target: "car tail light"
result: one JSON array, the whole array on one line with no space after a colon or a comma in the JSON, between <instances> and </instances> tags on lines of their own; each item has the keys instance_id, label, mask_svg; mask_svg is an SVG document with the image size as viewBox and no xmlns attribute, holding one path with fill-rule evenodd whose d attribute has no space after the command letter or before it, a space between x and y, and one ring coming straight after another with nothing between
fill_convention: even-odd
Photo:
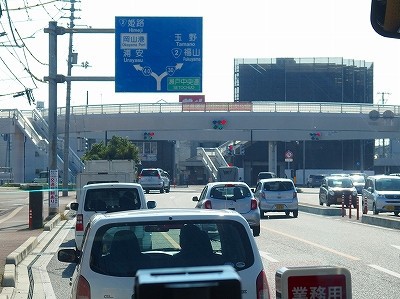
<instances>
[{"instance_id":1,"label":"car tail light","mask_svg":"<svg viewBox=\"0 0 400 299\"><path fill-rule=\"evenodd\" d=\"M270 299L270 292L268 283L266 275L263 269L259 274L256 280L256 287L257 299Z\"/></svg>"},{"instance_id":2,"label":"car tail light","mask_svg":"<svg viewBox=\"0 0 400 299\"><path fill-rule=\"evenodd\" d=\"M77 214L76 219L76 223L75 230L78 231L82 231L84 230L83 223L83 215L81 214Z\"/></svg>"},{"instance_id":3,"label":"car tail light","mask_svg":"<svg viewBox=\"0 0 400 299\"><path fill-rule=\"evenodd\" d=\"M251 198L251 210L254 210L258 208L258 204L257 200L253 198L252 200Z\"/></svg>"},{"instance_id":4,"label":"car tail light","mask_svg":"<svg viewBox=\"0 0 400 299\"><path fill-rule=\"evenodd\" d=\"M297 196L297 192L295 190L293 193L293 198L296 198Z\"/></svg>"},{"instance_id":5,"label":"car tail light","mask_svg":"<svg viewBox=\"0 0 400 299\"><path fill-rule=\"evenodd\" d=\"M211 201L208 200L204 202L204 208L207 209L212 209L212 206Z\"/></svg>"},{"instance_id":6,"label":"car tail light","mask_svg":"<svg viewBox=\"0 0 400 299\"><path fill-rule=\"evenodd\" d=\"M77 298L82 299L89 299L91 298L90 291L90 286L88 282L84 277L80 275L78 281L77 288L76 292Z\"/></svg>"},{"instance_id":7,"label":"car tail light","mask_svg":"<svg viewBox=\"0 0 400 299\"><path fill-rule=\"evenodd\" d=\"M266 199L266 195L264 191L263 193L262 191L261 196L263 199Z\"/></svg>"}]
</instances>

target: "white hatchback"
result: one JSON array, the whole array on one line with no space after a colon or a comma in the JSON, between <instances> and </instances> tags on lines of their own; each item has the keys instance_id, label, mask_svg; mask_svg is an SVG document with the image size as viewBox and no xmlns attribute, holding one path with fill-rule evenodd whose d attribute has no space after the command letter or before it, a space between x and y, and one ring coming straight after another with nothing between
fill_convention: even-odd
<instances>
[{"instance_id":1,"label":"white hatchback","mask_svg":"<svg viewBox=\"0 0 400 299\"><path fill-rule=\"evenodd\" d=\"M195 196L191 199L197 202L195 207L205 209L228 209L233 210L241 214L248 222L253 231L254 236L260 236L260 212L258 207L259 205L258 201L254 196L249 186L243 182L235 182L231 181L229 182L218 182L208 183L203 189L199 197Z\"/></svg>"},{"instance_id":2,"label":"white hatchback","mask_svg":"<svg viewBox=\"0 0 400 299\"><path fill-rule=\"evenodd\" d=\"M261 217L263 217L264 213L273 212L284 212L288 216L292 213L294 218L298 218L298 203L297 190L292 180L284 178L272 178L270 179L263 179L258 182L256 187L254 191L255 196L259 202L259 206Z\"/></svg>"},{"instance_id":3,"label":"white hatchback","mask_svg":"<svg viewBox=\"0 0 400 299\"><path fill-rule=\"evenodd\" d=\"M246 220L237 212L226 210L174 209L159 209L155 210L131 211L100 214L92 217L86 229L81 256L75 248L59 249L58 256L59 261L78 263L71 280L72 285L70 298L134 298L135 278L138 270L147 269L169 269L174 272L177 268L190 267L200 268L228 266L233 268L240 277L241 285L241 299L270 299L270 290L259 252L251 230ZM143 248L138 241L137 231L144 231L151 234L151 248Z\"/></svg>"}]
</instances>

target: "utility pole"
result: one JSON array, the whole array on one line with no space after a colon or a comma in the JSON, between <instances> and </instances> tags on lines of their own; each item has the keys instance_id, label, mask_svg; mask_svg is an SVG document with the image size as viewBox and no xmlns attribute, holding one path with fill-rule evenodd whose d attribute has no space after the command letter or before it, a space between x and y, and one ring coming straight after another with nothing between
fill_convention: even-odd
<instances>
[{"instance_id":1,"label":"utility pole","mask_svg":"<svg viewBox=\"0 0 400 299\"><path fill-rule=\"evenodd\" d=\"M62 196L68 196L69 169L69 137L70 115L71 89L71 81L67 81L66 98L65 128L64 138L63 159L64 164L63 171ZM70 19L69 26L71 30L69 33L69 40L68 59L67 63L68 65L67 72L67 76L71 76L71 72L73 64L73 29L75 25L74 23L75 17L75 0L70 0L71 5L70 9L69 9L71 13L69 19Z\"/></svg>"},{"instance_id":2,"label":"utility pole","mask_svg":"<svg viewBox=\"0 0 400 299\"><path fill-rule=\"evenodd\" d=\"M49 33L49 75L47 79L49 83L49 114L48 118L49 128L49 169L53 170L57 169L57 153L56 149L57 143L57 85L58 81L57 74L57 23L53 21L49 23L49 27L45 29L45 33ZM50 205L51 200L49 199L49 216L57 213L59 209ZM50 197L55 195L53 190L53 193L50 193Z\"/></svg>"},{"instance_id":3,"label":"utility pole","mask_svg":"<svg viewBox=\"0 0 400 299\"><path fill-rule=\"evenodd\" d=\"M44 77L44 80L49 82L49 113L48 117L49 127L49 170L57 170L57 84L74 81L115 81L115 76L79 76L75 77L71 76L65 76L57 73L57 36L67 33L115 33L115 29L99 29L89 28L77 29L65 28L57 26L57 21L49 21L49 27L44 29L44 32L49 34L49 75ZM58 199L49 198L49 216L57 213L59 209L50 205L53 199L55 203ZM66 112L66 118L70 116L69 107L68 105L68 112ZM69 136L69 124L67 130ZM68 174L68 167L67 171L64 175ZM65 182L69 182L66 178ZM69 144L66 148L69 149ZM64 158L69 156L67 154ZM67 166L69 164L64 162ZM74 0L70 2L76 2ZM68 61L71 61L69 57Z\"/></svg>"},{"instance_id":4,"label":"utility pole","mask_svg":"<svg viewBox=\"0 0 400 299\"><path fill-rule=\"evenodd\" d=\"M376 94L381 94L382 98L381 99L382 103L380 104L385 105L387 101L386 99L385 101L385 95L390 95L390 93L388 92L379 92ZM382 158L385 158L386 156L386 148L385 139L382 139Z\"/></svg>"}]
</instances>

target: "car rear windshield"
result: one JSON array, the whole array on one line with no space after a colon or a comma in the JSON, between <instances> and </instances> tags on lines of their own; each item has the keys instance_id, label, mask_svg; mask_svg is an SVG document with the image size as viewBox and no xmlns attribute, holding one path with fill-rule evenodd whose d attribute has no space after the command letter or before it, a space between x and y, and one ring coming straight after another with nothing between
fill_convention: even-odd
<instances>
[{"instance_id":1,"label":"car rear windshield","mask_svg":"<svg viewBox=\"0 0 400 299\"><path fill-rule=\"evenodd\" d=\"M105 275L127 277L133 277L138 269L203 266L224 265L232 265L238 271L243 270L254 264L253 250L247 232L242 224L232 221L210 220L206 222L168 221L163 222L143 223L130 222L108 225L101 228L96 233L91 251L90 265L92 270Z\"/></svg>"},{"instance_id":2,"label":"car rear windshield","mask_svg":"<svg viewBox=\"0 0 400 299\"><path fill-rule=\"evenodd\" d=\"M110 211L135 210L141 208L141 204L139 192L136 188L97 188L95 189L88 189L86 192L84 207L84 211Z\"/></svg>"},{"instance_id":3,"label":"car rear windshield","mask_svg":"<svg viewBox=\"0 0 400 299\"><path fill-rule=\"evenodd\" d=\"M244 186L226 185L222 186L217 186L211 189L210 194L211 197L216 199L233 200L241 199L252 196L251 195L251 193L248 187Z\"/></svg>"},{"instance_id":4,"label":"car rear windshield","mask_svg":"<svg viewBox=\"0 0 400 299\"><path fill-rule=\"evenodd\" d=\"M292 182L290 181L274 181L270 182L265 182L263 186L263 189L266 191L283 191L294 190L294 186Z\"/></svg>"},{"instance_id":5,"label":"car rear windshield","mask_svg":"<svg viewBox=\"0 0 400 299\"><path fill-rule=\"evenodd\" d=\"M142 170L141 174L139 175L144 176L159 176L159 174L158 170Z\"/></svg>"},{"instance_id":6,"label":"car rear windshield","mask_svg":"<svg viewBox=\"0 0 400 299\"><path fill-rule=\"evenodd\" d=\"M364 176L351 176L352 181L356 183L365 183L365 179Z\"/></svg>"}]
</instances>

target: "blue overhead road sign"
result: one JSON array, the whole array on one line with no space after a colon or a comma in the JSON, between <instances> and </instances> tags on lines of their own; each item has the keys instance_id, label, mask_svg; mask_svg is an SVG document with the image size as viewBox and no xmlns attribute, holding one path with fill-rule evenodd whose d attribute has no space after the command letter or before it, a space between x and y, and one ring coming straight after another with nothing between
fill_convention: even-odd
<instances>
[{"instance_id":1,"label":"blue overhead road sign","mask_svg":"<svg viewBox=\"0 0 400 299\"><path fill-rule=\"evenodd\" d=\"M202 17L116 17L115 22L115 92L186 92L202 92Z\"/></svg>"}]
</instances>

